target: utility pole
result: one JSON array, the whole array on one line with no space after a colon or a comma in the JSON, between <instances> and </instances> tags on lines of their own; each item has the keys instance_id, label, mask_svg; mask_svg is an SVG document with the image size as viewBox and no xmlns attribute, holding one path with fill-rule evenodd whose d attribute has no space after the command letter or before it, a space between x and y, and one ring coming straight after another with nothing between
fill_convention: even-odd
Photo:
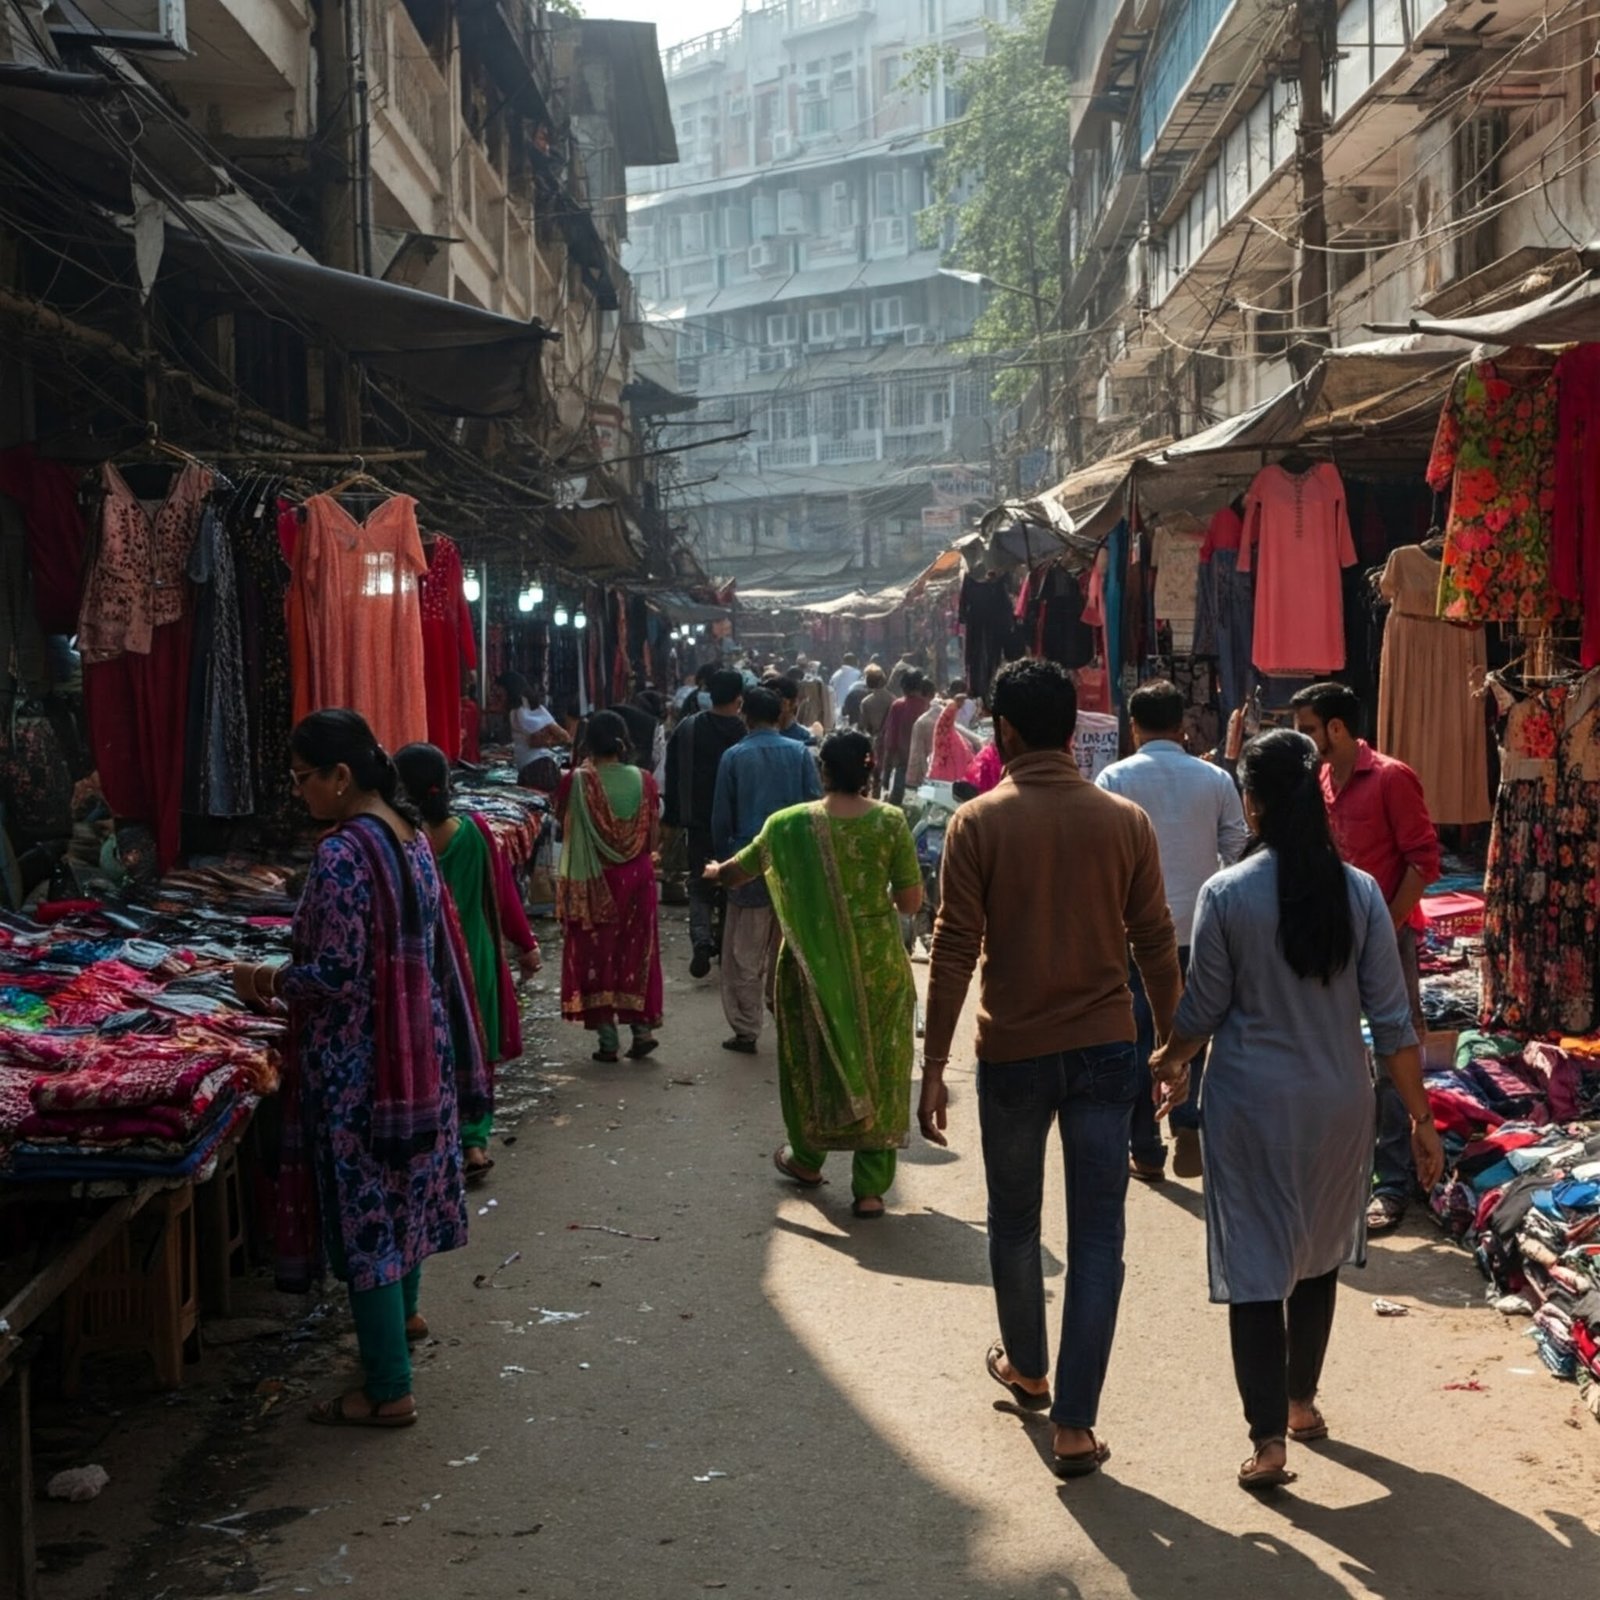
<instances>
[{"instance_id":1,"label":"utility pole","mask_svg":"<svg viewBox=\"0 0 1600 1600\"><path fill-rule=\"evenodd\" d=\"M1298 153L1300 204L1299 253L1295 305L1295 331L1290 347L1290 363L1296 377L1303 377L1313 368L1329 344L1328 243L1324 163L1326 125L1323 93L1329 18L1327 0L1298 0L1299 38L1299 96Z\"/></svg>"},{"instance_id":2,"label":"utility pole","mask_svg":"<svg viewBox=\"0 0 1600 1600\"><path fill-rule=\"evenodd\" d=\"M1036 259L1033 230L1030 225L1027 238L1029 282L1036 335L1041 361L1040 379L1041 403L1044 425L1042 442L1046 452L1053 460L1052 439L1052 409L1053 369L1045 350L1045 324L1042 295L1040 291L1040 275Z\"/></svg>"}]
</instances>

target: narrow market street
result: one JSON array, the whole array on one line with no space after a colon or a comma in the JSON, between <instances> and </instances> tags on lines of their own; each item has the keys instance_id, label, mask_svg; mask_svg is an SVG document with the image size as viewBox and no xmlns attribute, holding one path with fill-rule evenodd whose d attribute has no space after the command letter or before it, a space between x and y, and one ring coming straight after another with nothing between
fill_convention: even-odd
<instances>
[{"instance_id":1,"label":"narrow market street","mask_svg":"<svg viewBox=\"0 0 1600 1600\"><path fill-rule=\"evenodd\" d=\"M1127 1291L1101 1424L1114 1458L1098 1479L1061 1486L1047 1469L1048 1426L1013 1409L981 1370L992 1327L970 1068L954 1076L950 1152L912 1144L887 1222L854 1222L842 1173L816 1197L780 1184L769 1157L779 1135L771 1038L755 1060L725 1056L715 982L691 983L681 913L663 914L669 1014L661 1051L645 1065L593 1066L579 1034L552 1021L549 989L533 1000L534 1047L506 1085L509 1142L476 1205L472 1246L428 1265L422 1302L435 1338L419 1355L420 1425L397 1435L326 1432L303 1423L306 1400L340 1386L341 1362L294 1378L258 1434L194 1440L168 1469L168 1512L119 1566L116 1593L147 1596L463 1589L552 1600L678 1596L1084 1597L1483 1597L1572 1589L1600 1558L1600 1439L1571 1386L1552 1382L1516 1323L1488 1308L1476 1268L1419 1214L1345 1282L1323 1396L1335 1441L1294 1453L1300 1484L1259 1504L1231 1481L1246 1443L1228 1363L1225 1313L1206 1304L1199 1184L1173 1182L1130 1195ZM92 1506L47 1506L39 1535L48 1552L94 1536L138 1488L114 1488ZM110 1571L93 1563L43 1583L44 1600L99 1595ZM132 1408L120 1433L147 1449L156 1403ZM1057 1187L1045 1217L1051 1267L1063 1251ZM1408 1307L1405 1318L1375 1315L1378 1295Z\"/></svg>"}]
</instances>

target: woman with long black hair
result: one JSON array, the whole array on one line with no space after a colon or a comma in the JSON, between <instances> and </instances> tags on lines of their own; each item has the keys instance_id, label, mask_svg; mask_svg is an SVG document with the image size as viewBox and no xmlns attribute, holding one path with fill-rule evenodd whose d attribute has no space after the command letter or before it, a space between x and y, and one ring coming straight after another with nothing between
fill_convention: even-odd
<instances>
[{"instance_id":1,"label":"woman with long black hair","mask_svg":"<svg viewBox=\"0 0 1600 1600\"><path fill-rule=\"evenodd\" d=\"M1342 863L1329 831L1314 745L1299 733L1277 729L1248 744L1239 765L1247 818L1256 837L1243 860L1206 883L1197 903L1186 992L1167 1043L1152 1057L1152 1070L1189 1062L1210 1037L1202 1123L1210 1298L1229 1305L1234 1366L1254 1449L1239 1471L1239 1484L1254 1491L1292 1481L1285 1444L1326 1438L1328 1429L1315 1401L1332 1322L1339 1268L1365 1262L1365 1212L1370 1193L1375 1089L1361 1030L1363 1014L1413 1122L1412 1143L1420 1180L1431 1187L1442 1169L1442 1150L1429 1108L1391 916L1373 878Z\"/></svg>"}]
</instances>

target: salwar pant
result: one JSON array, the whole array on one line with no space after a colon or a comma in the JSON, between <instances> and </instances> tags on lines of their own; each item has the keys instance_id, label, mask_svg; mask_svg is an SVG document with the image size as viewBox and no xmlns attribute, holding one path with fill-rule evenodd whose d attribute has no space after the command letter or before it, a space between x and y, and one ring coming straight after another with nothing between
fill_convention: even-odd
<instances>
[{"instance_id":1,"label":"salwar pant","mask_svg":"<svg viewBox=\"0 0 1600 1600\"><path fill-rule=\"evenodd\" d=\"M613 1054L618 1051L620 1044L620 1035L618 1026L614 1023L603 1023L596 1026L598 1046L602 1050ZM630 1025L633 1039L636 1043L652 1037L654 1030L646 1024L634 1023ZM466 1148L472 1147L464 1132L463 1143Z\"/></svg>"},{"instance_id":2,"label":"salwar pant","mask_svg":"<svg viewBox=\"0 0 1600 1600\"><path fill-rule=\"evenodd\" d=\"M760 1037L781 937L775 913L770 905L741 905L730 899L724 927L720 982L724 1015L736 1036L752 1040Z\"/></svg>"},{"instance_id":3,"label":"salwar pant","mask_svg":"<svg viewBox=\"0 0 1600 1600\"><path fill-rule=\"evenodd\" d=\"M852 1194L856 1199L882 1197L892 1187L896 1173L898 1150L890 1148L852 1151ZM822 1170L827 1153L814 1148L808 1143L793 1095L788 1075L780 1070L780 1100L791 1157L799 1166L816 1171Z\"/></svg>"},{"instance_id":4,"label":"salwar pant","mask_svg":"<svg viewBox=\"0 0 1600 1600\"><path fill-rule=\"evenodd\" d=\"M405 1323L417 1312L420 1287L420 1265L396 1282L365 1291L351 1290L349 1294L365 1376L364 1391L371 1402L378 1405L401 1399L412 1392L412 1370Z\"/></svg>"},{"instance_id":5,"label":"salwar pant","mask_svg":"<svg viewBox=\"0 0 1600 1600\"><path fill-rule=\"evenodd\" d=\"M463 1149L486 1149L492 1132L493 1118L492 1112L478 1119L462 1119L460 1126L460 1139Z\"/></svg>"},{"instance_id":6,"label":"salwar pant","mask_svg":"<svg viewBox=\"0 0 1600 1600\"><path fill-rule=\"evenodd\" d=\"M1286 1302L1247 1302L1229 1306L1230 1337L1236 1378L1253 1444L1286 1437L1290 1402L1308 1404L1316 1398L1334 1316L1338 1269L1324 1275L1299 1281Z\"/></svg>"}]
</instances>

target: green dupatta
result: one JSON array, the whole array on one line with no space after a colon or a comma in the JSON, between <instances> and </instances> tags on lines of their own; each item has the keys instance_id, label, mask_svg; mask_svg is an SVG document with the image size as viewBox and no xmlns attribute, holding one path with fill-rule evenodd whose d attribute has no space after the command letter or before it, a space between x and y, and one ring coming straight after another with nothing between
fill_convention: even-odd
<instances>
[{"instance_id":1,"label":"green dupatta","mask_svg":"<svg viewBox=\"0 0 1600 1600\"><path fill-rule=\"evenodd\" d=\"M800 1099L805 1106L808 1134L820 1148L861 1149L892 1147L903 1142L903 1122L886 1103L886 1085L872 1052L868 1027L871 999L854 926L843 889L828 814L820 802L783 811L769 819L759 843L764 853L767 883L800 993L796 1009L780 1008L780 1050L785 1067L799 1076ZM784 1028L785 1014L798 1018L798 1038Z\"/></svg>"},{"instance_id":2,"label":"green dupatta","mask_svg":"<svg viewBox=\"0 0 1600 1600\"><path fill-rule=\"evenodd\" d=\"M652 818L644 803L644 780L638 768L617 764L599 768L586 763L571 773L563 830L563 845L557 870L556 901L558 918L589 928L617 921L617 907L604 875L606 867L620 865L636 858L648 845Z\"/></svg>"}]
</instances>

